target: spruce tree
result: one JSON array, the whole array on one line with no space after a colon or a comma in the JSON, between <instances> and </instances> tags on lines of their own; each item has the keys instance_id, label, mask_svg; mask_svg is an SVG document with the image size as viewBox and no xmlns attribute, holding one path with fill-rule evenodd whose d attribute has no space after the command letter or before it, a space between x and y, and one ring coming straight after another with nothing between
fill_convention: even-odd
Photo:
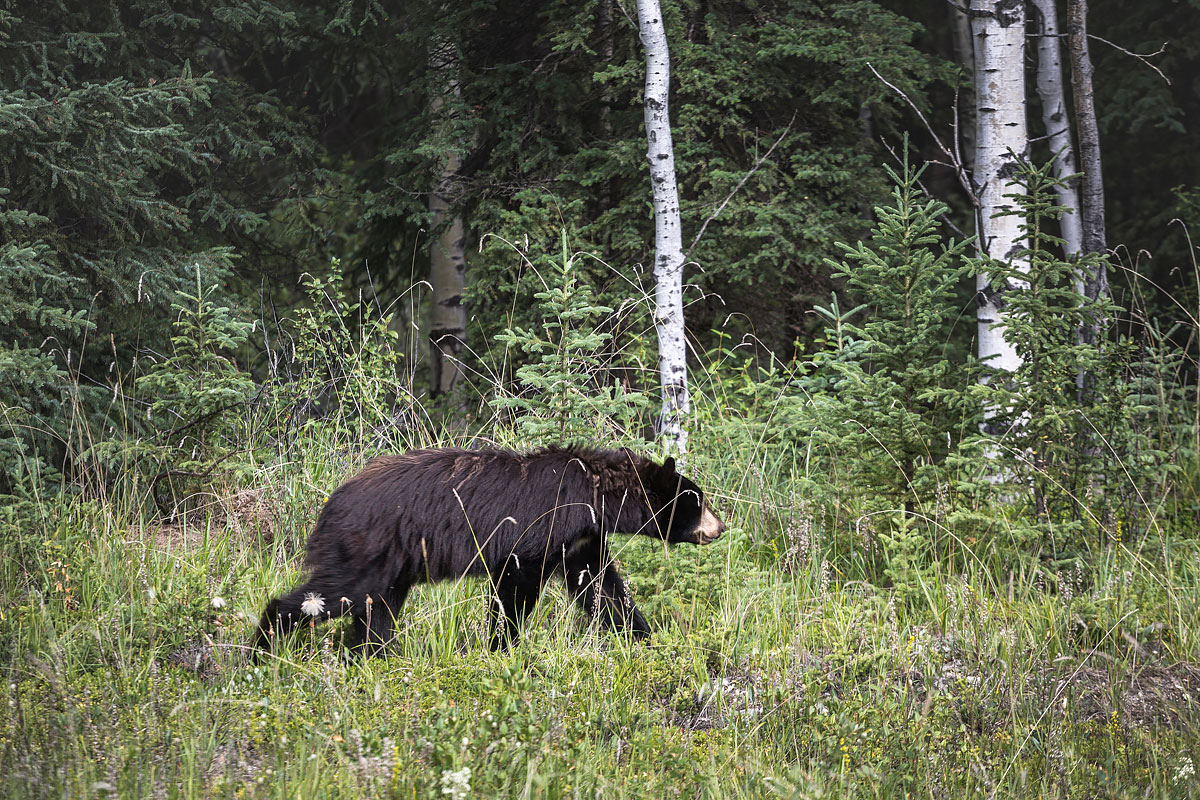
<instances>
[{"instance_id":1,"label":"spruce tree","mask_svg":"<svg viewBox=\"0 0 1200 800\"><path fill-rule=\"evenodd\" d=\"M72 461L90 445L90 431L107 429L123 381L142 355L167 350L172 300L199 272L204 285L220 285L225 295L238 272L253 274L269 266L263 238L271 229L271 213L287 193L299 194L307 183L293 171L312 144L276 98L229 74L274 44L294 20L272 3L202 5L147 3L98 4L79 0L53 0L47 3L21 4L0 15L0 324L0 493L15 490L31 472L45 473Z\"/></svg>"},{"instance_id":2,"label":"spruce tree","mask_svg":"<svg viewBox=\"0 0 1200 800\"><path fill-rule=\"evenodd\" d=\"M964 429L970 429L974 413L966 395L972 369L952 356L950 344L956 315L956 294L968 268L964 262L965 243L942 240L939 219L948 209L944 203L921 195L917 182L922 170L912 168L905 157L900 172L887 170L895 183L890 204L875 208L876 221L868 238L853 245L843 245L843 261L827 261L852 295L870 309L864 321L855 323L840 315L835 351L821 361L840 376L834 391L816 395L816 439L844 456L842 482L866 495L860 498L867 510L931 511L924 506L946 480L941 465ZM853 350L855 358L839 357L838 353Z\"/></svg>"},{"instance_id":3,"label":"spruce tree","mask_svg":"<svg viewBox=\"0 0 1200 800\"><path fill-rule=\"evenodd\" d=\"M542 334L533 327L512 326L495 337L505 348L506 357L524 354L514 372L519 393L509 394L505 381L495 385L491 405L506 419L511 419L523 445L534 443L631 443L640 440L640 416L650 404L647 396L628 390L612 378L599 354L612 335L597 329L605 315L613 314L613 309L596 302L589 286L580 279L576 256L569 254L565 232L561 239L561 258L547 273L545 287L534 295Z\"/></svg>"},{"instance_id":4,"label":"spruce tree","mask_svg":"<svg viewBox=\"0 0 1200 800\"><path fill-rule=\"evenodd\" d=\"M988 420L985 451L1001 460L996 472L1001 478L991 488L1005 498L1030 499L1037 524L1034 529L1045 543L1056 547L1084 530L1089 523L1092 488L1099 491L1116 465L1112 443L1124 440L1130 421L1123 397L1132 389L1119 383L1121 354L1110 344L1108 326L1120 311L1107 296L1089 298L1078 290L1077 278L1095 269L1101 256L1089 253L1071 262L1058 255L1063 241L1050 231L1065 209L1057 203L1052 163L1038 166L1020 160L1014 179L1021 189L1011 196L1028 248L1020 254L1029 266L1018 269L994 259L972 266L978 272L995 273L994 281L1025 281L1026 287L1007 298L1005 336L1022 360L1017 371L995 371L990 380L973 390L996 415ZM1081 337L1079 332L1099 324L1103 333L1098 337ZM1090 377L1086 392L1076 384L1081 371Z\"/></svg>"}]
</instances>

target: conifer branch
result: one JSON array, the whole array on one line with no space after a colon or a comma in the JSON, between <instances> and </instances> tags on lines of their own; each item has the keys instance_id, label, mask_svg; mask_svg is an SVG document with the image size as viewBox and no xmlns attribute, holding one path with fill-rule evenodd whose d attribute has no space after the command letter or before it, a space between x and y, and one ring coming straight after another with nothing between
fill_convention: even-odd
<instances>
[{"instance_id":1,"label":"conifer branch","mask_svg":"<svg viewBox=\"0 0 1200 800\"><path fill-rule=\"evenodd\" d=\"M703 236L709 224L716 219L726 206L749 179L770 156L791 130L797 114L794 112L791 119L783 132L771 146L755 163L709 217L704 220L696 236L684 254L684 260L686 261Z\"/></svg>"}]
</instances>

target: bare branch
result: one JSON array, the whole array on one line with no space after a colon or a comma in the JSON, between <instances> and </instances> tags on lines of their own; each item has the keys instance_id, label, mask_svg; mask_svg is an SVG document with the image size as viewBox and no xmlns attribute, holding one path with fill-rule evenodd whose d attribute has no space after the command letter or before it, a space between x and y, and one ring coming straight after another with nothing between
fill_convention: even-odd
<instances>
[{"instance_id":1,"label":"bare branch","mask_svg":"<svg viewBox=\"0 0 1200 800\"><path fill-rule=\"evenodd\" d=\"M1158 74L1168 85L1172 84L1171 80L1156 66L1148 61L1149 58L1163 54L1168 42L1164 42L1156 52L1142 54L1133 52L1110 41L1096 35L1088 33L1088 38L1097 40L1125 54L1143 62L1147 66Z\"/></svg>"},{"instance_id":2,"label":"bare branch","mask_svg":"<svg viewBox=\"0 0 1200 800\"><path fill-rule=\"evenodd\" d=\"M790 131L795 120L796 113L794 112L791 119L783 132L767 151L761 156L710 216L703 222L695 238L684 254L685 261L699 242L709 224L716 219L725 207L750 178L769 157Z\"/></svg>"},{"instance_id":3,"label":"bare branch","mask_svg":"<svg viewBox=\"0 0 1200 800\"><path fill-rule=\"evenodd\" d=\"M953 150L947 147L934 130L923 113L906 93L883 77L873 66L870 62L866 62L867 66L880 81L899 95L916 113L927 131L938 147L946 156L952 165L956 175L973 204L978 205L978 194L959 157L957 143L957 120L955 124L955 146ZM957 102L955 112L957 118Z\"/></svg>"},{"instance_id":4,"label":"bare branch","mask_svg":"<svg viewBox=\"0 0 1200 800\"><path fill-rule=\"evenodd\" d=\"M952 111L953 152L952 159L953 162L952 167L957 177L961 168L965 175L965 167L962 157L960 143L961 139L960 134L960 126L959 105L960 85L956 81ZM974 199L973 193L968 189L968 194Z\"/></svg>"},{"instance_id":5,"label":"bare branch","mask_svg":"<svg viewBox=\"0 0 1200 800\"><path fill-rule=\"evenodd\" d=\"M1117 50L1122 53L1141 61L1160 76L1168 85L1172 85L1172 81L1156 66L1147 60L1150 58L1164 54L1168 42L1164 42L1156 51L1148 53L1136 53L1115 43L1094 34L1089 33L1087 38L1099 41ZM1031 39L1052 38L1066 39L1069 34L1065 33L1050 34L1039 33L1031 33L1026 36Z\"/></svg>"}]
</instances>

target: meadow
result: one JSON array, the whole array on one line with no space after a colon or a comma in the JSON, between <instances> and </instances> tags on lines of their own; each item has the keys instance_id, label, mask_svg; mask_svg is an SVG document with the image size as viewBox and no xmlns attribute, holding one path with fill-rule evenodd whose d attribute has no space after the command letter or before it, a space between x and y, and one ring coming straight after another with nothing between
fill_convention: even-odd
<instances>
[{"instance_id":1,"label":"meadow","mask_svg":"<svg viewBox=\"0 0 1200 800\"><path fill-rule=\"evenodd\" d=\"M731 530L714 546L667 546L644 537L613 537L613 548L655 633L645 645L595 630L553 583L512 652L488 652L485 585L472 580L417 587L397 620L398 639L382 659L347 659L337 625L309 626L258 665L247 664L244 645L266 600L297 579L305 537L325 496L365 460L351 436L310 433L289 445L294 457L255 465L248 484L207 493L174 519L154 518L139 507L69 495L45 497L25 519L0 568L6 595L0 623L5 666L0 748L7 797L600 797L1190 797L1196 787L1200 562L1196 538L1164 534L1108 543L1090 565L1053 573L1034 561L1004 561L1002 546L962 541L903 587L867 579L873 535L861 519L836 531L795 492L792 473L725 432L737 423L725 418L695 433L688 469L709 491ZM380 449L447 443L450 435L408 431Z\"/></svg>"},{"instance_id":2,"label":"meadow","mask_svg":"<svg viewBox=\"0 0 1200 800\"><path fill-rule=\"evenodd\" d=\"M1200 216L1193 2L1092 3L1069 0L1070 24L1060 36L1054 3L755 0L494 3L112 2L3 3L0 19L0 437L0 798L589 798L1182 798L1200 796L1200 276L1190 222ZM329 493L376 455L439 446L531 449L556 444L630 449L660 460L675 453L729 527L704 548L612 532L611 550L654 634L644 643L600 629L553 581L512 650L489 651L489 587L476 579L417 586L395 621L396 639L374 660L348 655L342 625L307 623L256 662L246 648L266 602L299 582L306 540Z\"/></svg>"}]
</instances>

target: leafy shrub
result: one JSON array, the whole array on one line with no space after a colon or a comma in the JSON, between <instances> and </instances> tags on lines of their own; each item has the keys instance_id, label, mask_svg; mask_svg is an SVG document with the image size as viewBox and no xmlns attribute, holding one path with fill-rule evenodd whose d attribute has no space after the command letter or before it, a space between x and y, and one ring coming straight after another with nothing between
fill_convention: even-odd
<instances>
[{"instance_id":1,"label":"leafy shrub","mask_svg":"<svg viewBox=\"0 0 1200 800\"><path fill-rule=\"evenodd\" d=\"M280 381L275 428L286 442L300 431L328 428L353 436L357 447L367 449L381 446L397 432L405 444L411 440L415 429L423 430L427 421L411 389L411 376L403 372L403 356L398 347L399 334L391 328L391 318L363 298L348 299L343 292L343 272L339 259L334 259L325 275L305 274L302 283L307 301L283 327L282 334L290 338L290 346L282 345L272 366Z\"/></svg>"}]
</instances>

